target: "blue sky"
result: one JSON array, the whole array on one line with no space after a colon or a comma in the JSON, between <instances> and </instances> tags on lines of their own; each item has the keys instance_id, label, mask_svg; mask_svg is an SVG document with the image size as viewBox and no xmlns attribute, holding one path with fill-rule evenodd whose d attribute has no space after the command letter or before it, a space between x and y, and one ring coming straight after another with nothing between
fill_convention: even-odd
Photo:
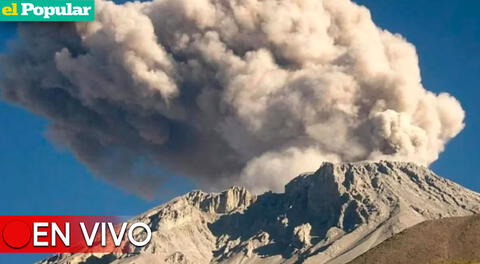
<instances>
[{"instance_id":1,"label":"blue sky","mask_svg":"<svg viewBox=\"0 0 480 264\"><path fill-rule=\"evenodd\" d=\"M446 150L432 167L435 172L476 191L480 191L480 178L475 172L480 161L478 138L480 131L479 115L480 79L480 17L477 13L480 9L480 1L464 0L436 0L433 5L432 0L357 0L356 2L368 6L377 25L390 31L401 34L416 46L420 57L423 81L426 88L436 92L448 92L454 95L461 103L467 114L466 127L462 133L449 143ZM180 178L168 183L160 196L149 202L127 193L96 178L67 151L52 145L44 136L46 125L45 121L17 107L0 102L0 214L95 214L134 215L194 188L191 184ZM10 254L0 254L0 263L31 263L44 255L30 254L15 255ZM0 50L4 50L9 38L15 38L15 23L2 22L0 26Z\"/></svg>"}]
</instances>

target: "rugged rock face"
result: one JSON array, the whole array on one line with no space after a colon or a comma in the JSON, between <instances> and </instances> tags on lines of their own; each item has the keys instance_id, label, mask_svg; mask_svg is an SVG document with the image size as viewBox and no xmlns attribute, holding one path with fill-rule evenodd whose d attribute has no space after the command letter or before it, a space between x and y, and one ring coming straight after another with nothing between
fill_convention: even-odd
<instances>
[{"instance_id":1,"label":"rugged rock face","mask_svg":"<svg viewBox=\"0 0 480 264\"><path fill-rule=\"evenodd\" d=\"M87 254L59 255L40 263L88 264L99 263L131 264L152 263L185 264L220 263L330 263L347 263L396 233L426 220L480 213L480 195L434 174L426 168L409 163L383 161L333 164L324 162L315 173L301 175L286 185L284 193L266 193L257 197L243 188L233 187L221 193L215 194L194 191L147 212L135 219L149 224L153 232L153 239L147 247L135 249L135 253L118 255L108 254L91 255Z\"/></svg>"}]
</instances>

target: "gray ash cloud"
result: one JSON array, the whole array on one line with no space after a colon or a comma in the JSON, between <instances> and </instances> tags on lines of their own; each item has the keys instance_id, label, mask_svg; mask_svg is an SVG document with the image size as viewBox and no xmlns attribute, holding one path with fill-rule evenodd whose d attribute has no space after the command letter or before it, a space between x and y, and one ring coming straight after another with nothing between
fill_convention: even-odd
<instances>
[{"instance_id":1,"label":"gray ash cloud","mask_svg":"<svg viewBox=\"0 0 480 264\"><path fill-rule=\"evenodd\" d=\"M2 57L0 62L3 73L1 87L4 98L50 120L49 135L56 142L68 148L95 173L108 181L140 194L152 195L166 177L157 169L187 176L206 188L217 188L239 183L257 191L282 189L284 183L299 173L315 169L321 161L400 160L428 164L436 160L448 141L463 129L464 112L456 99L446 93L435 94L422 87L418 59L414 46L401 37L379 28L373 22L368 10L347 0L249 0L245 1L209 0L164 0L120 4L99 0L96 4L96 21L89 23L26 23L19 26L20 36L10 52Z\"/></svg>"}]
</instances>

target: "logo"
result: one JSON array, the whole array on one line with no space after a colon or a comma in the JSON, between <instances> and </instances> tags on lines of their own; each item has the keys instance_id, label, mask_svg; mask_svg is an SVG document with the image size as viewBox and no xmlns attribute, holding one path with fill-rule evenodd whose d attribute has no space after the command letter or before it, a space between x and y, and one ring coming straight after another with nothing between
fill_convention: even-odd
<instances>
[{"instance_id":1,"label":"logo","mask_svg":"<svg viewBox=\"0 0 480 264\"><path fill-rule=\"evenodd\" d=\"M94 21L94 0L0 0L0 21Z\"/></svg>"}]
</instances>

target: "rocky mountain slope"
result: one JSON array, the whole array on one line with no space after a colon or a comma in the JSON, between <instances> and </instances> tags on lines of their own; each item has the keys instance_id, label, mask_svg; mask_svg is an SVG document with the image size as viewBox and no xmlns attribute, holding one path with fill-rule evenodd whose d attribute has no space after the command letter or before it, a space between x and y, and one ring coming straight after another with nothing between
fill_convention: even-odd
<instances>
[{"instance_id":1,"label":"rocky mountain slope","mask_svg":"<svg viewBox=\"0 0 480 264\"><path fill-rule=\"evenodd\" d=\"M40 263L84 264L103 263L128 264L157 263L182 264L223 263L227 264L270 263L291 263L340 264L347 263L398 232L427 220L480 213L480 195L436 175L426 168L409 163L383 161L333 164L324 162L316 172L299 176L286 185L284 193L267 193L255 196L243 188L233 187L221 193L206 193L196 190L140 215L136 219L149 224L153 232L152 243L142 248L137 248L134 253L117 255L111 254L64 254L53 257Z\"/></svg>"},{"instance_id":2,"label":"rocky mountain slope","mask_svg":"<svg viewBox=\"0 0 480 264\"><path fill-rule=\"evenodd\" d=\"M444 264L453 263L480 263L480 215L473 216L458 217L427 221L410 228L395 235L348 264L405 264L440 263Z\"/></svg>"}]
</instances>

